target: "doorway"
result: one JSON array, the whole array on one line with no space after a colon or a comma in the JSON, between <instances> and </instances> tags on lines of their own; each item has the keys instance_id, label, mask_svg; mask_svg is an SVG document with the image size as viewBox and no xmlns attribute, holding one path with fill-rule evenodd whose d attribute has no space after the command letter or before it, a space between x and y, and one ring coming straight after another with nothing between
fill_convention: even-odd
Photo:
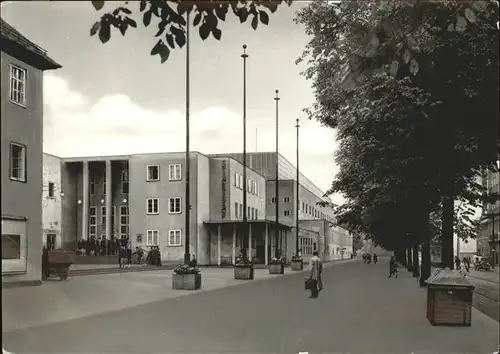
<instances>
[{"instance_id":1,"label":"doorway","mask_svg":"<svg viewBox=\"0 0 500 354\"><path fill-rule=\"evenodd\" d=\"M46 245L47 249L52 250L56 248L56 234L52 233L48 233L50 234L46 234Z\"/></svg>"}]
</instances>

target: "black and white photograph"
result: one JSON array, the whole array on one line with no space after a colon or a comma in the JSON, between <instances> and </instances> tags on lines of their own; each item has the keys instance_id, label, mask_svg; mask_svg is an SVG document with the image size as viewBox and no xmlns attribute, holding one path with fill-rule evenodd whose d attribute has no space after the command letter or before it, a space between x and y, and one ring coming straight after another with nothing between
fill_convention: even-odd
<instances>
[{"instance_id":1,"label":"black and white photograph","mask_svg":"<svg viewBox=\"0 0 500 354\"><path fill-rule=\"evenodd\" d=\"M19 0L1 2L1 151L2 354L47 353L284 353L412 353L417 354L498 353L500 349L500 197L499 0L169 0L91 1Z\"/></svg>"}]
</instances>

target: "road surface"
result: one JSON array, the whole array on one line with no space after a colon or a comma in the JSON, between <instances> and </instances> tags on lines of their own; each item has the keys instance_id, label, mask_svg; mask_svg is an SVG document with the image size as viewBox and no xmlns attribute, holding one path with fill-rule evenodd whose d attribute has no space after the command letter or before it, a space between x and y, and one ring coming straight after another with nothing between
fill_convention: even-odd
<instances>
[{"instance_id":1,"label":"road surface","mask_svg":"<svg viewBox=\"0 0 500 354\"><path fill-rule=\"evenodd\" d=\"M160 300L125 309L77 319L6 332L2 335L4 348L15 353L210 353L296 353L300 351L312 353L324 352L375 353L492 353L498 348L498 323L473 309L473 327L433 327L425 318L425 292L407 272L401 271L399 279L387 279L388 259L382 258L378 264L365 265L361 262L347 263L325 268L324 277L325 289L318 299L310 299L304 289L304 273L280 276L263 280L248 281L242 285L227 287L180 297ZM122 296L111 289L99 295L105 298ZM136 279L146 279L146 273L134 273ZM133 282L129 291L134 291Z\"/></svg>"}]
</instances>

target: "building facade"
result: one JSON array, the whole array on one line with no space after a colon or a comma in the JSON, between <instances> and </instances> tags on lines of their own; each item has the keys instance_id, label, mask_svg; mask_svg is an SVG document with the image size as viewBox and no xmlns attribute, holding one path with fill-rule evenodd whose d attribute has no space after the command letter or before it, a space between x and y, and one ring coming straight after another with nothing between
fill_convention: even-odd
<instances>
[{"instance_id":1,"label":"building facade","mask_svg":"<svg viewBox=\"0 0 500 354\"><path fill-rule=\"evenodd\" d=\"M92 238L109 240L128 236L134 248L140 246L147 250L152 246L159 246L163 261L183 261L185 249L185 210L190 207L190 252L201 265L233 264L241 248L245 248L254 262L266 264L276 254L290 259L295 252L297 200L299 204L299 246L306 259L316 250L327 260L349 257L352 252L352 236L334 227L335 216L332 207L322 207L316 204L324 200L321 193L315 193L300 183L298 199L295 180L283 179L278 182L279 198L275 197L275 180L266 179L265 164L247 166L247 181L243 181L243 165L231 154L207 155L197 152L190 152L190 203L185 202L185 152L180 152L99 157L67 158L61 159L61 208L62 212L61 243L68 248L74 248L79 240ZM246 187L247 197L246 223L243 223L243 192ZM280 212L276 220L276 203Z\"/></svg>"},{"instance_id":2,"label":"building facade","mask_svg":"<svg viewBox=\"0 0 500 354\"><path fill-rule=\"evenodd\" d=\"M44 153L43 158L42 201L42 222L43 236L42 240L43 246L49 249L57 249L62 248L62 235L61 231L62 209L61 201L65 194L61 192L61 159L58 157L50 154Z\"/></svg>"},{"instance_id":3,"label":"building facade","mask_svg":"<svg viewBox=\"0 0 500 354\"><path fill-rule=\"evenodd\" d=\"M1 130L2 139L1 180L2 199L1 203L2 247L2 282L29 282L36 283L41 281L42 225L42 199L43 103L43 71L62 67L47 56L46 52L28 39L2 19L1 24Z\"/></svg>"},{"instance_id":4,"label":"building facade","mask_svg":"<svg viewBox=\"0 0 500 354\"><path fill-rule=\"evenodd\" d=\"M494 265L499 265L500 241L500 201L498 196L500 191L500 172L498 171L485 171L482 177L482 186L487 189L487 194L495 196L496 201L484 204L481 220L481 226L476 240L477 244L477 254L484 257L488 257Z\"/></svg>"}]
</instances>

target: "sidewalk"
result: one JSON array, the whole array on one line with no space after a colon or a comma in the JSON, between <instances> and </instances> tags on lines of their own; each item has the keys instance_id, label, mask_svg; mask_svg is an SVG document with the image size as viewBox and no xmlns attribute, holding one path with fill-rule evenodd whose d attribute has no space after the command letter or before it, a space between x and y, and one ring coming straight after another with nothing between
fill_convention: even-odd
<instances>
[{"instance_id":1,"label":"sidewalk","mask_svg":"<svg viewBox=\"0 0 500 354\"><path fill-rule=\"evenodd\" d=\"M172 271L148 271L106 274L72 277L65 281L54 280L45 282L42 286L3 289L2 295L3 323L3 328L5 332L53 323L121 310L163 300L221 288L245 284L271 278L282 277L282 275L270 275L268 269L255 269L255 280L251 281L234 280L234 268L201 268L202 276L202 288L197 291L172 290ZM355 260L346 260L326 263L324 267L331 267L357 261ZM289 267L284 274L296 274L301 272L292 272Z\"/></svg>"}]
</instances>

